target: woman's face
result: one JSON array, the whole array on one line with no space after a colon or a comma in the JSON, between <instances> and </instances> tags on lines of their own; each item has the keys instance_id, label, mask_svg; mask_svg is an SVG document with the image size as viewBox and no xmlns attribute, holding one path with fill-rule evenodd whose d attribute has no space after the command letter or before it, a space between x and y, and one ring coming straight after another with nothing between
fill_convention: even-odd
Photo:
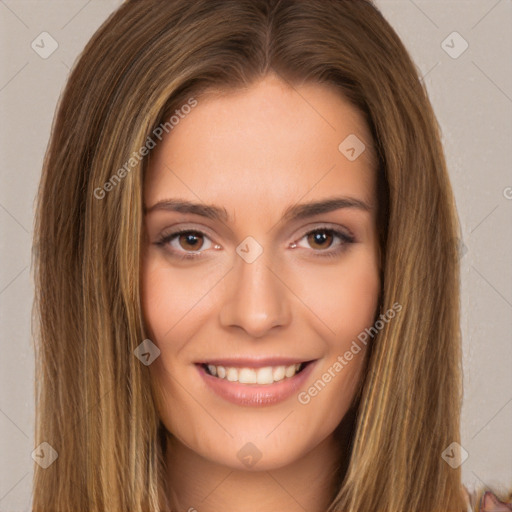
<instances>
[{"instance_id":1,"label":"woman's face","mask_svg":"<svg viewBox=\"0 0 512 512\"><path fill-rule=\"evenodd\" d=\"M150 366L151 375L163 394L159 414L168 431L189 449L212 462L238 468L272 469L289 464L306 454L333 433L350 406L362 369L367 348L361 342L357 351L352 343L363 330L372 325L377 311L380 282L376 222L376 178L368 147L364 151L357 140L371 141L362 117L330 87L318 84L298 86L293 89L271 75L241 92L201 96L152 152L144 189L146 240L142 272L143 311L149 337L162 352ZM326 208L303 206L337 199L346 200ZM209 364L216 376L208 374L203 363ZM304 362L310 362L301 372L293 373Z\"/></svg>"}]
</instances>

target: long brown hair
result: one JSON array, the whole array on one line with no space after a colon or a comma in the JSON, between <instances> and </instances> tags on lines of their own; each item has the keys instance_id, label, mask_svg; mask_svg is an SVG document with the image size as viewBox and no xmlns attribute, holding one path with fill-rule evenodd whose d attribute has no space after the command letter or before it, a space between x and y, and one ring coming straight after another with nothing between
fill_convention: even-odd
<instances>
[{"instance_id":1,"label":"long brown hair","mask_svg":"<svg viewBox=\"0 0 512 512\"><path fill-rule=\"evenodd\" d=\"M36 446L46 441L58 452L58 459L46 469L35 465L33 511L167 511L163 437L148 369L133 353L146 337L140 302L139 276L143 210L142 195L147 158L139 155L158 125L167 121L173 111L210 89L235 89L245 87L272 71L292 86L306 82L331 84L360 111L369 126L378 160L380 241L383 257L381 311L399 302L404 309L375 336L360 397L349 463L328 511L463 511L460 467L452 468L441 455L452 442L459 442L459 413L462 399L459 300L458 221L436 120L417 69L397 35L370 0L131 0L120 6L91 38L72 71L58 107L44 163L37 204L34 244L37 325L36 366Z\"/></svg>"}]
</instances>

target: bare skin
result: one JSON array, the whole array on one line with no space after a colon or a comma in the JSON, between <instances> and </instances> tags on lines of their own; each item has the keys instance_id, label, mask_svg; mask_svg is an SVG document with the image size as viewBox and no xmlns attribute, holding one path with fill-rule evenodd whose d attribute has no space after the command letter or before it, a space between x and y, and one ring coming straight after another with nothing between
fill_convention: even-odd
<instances>
[{"instance_id":1,"label":"bare skin","mask_svg":"<svg viewBox=\"0 0 512 512\"><path fill-rule=\"evenodd\" d=\"M362 372L368 347L363 346L339 371L333 371L334 363L349 350L359 333L374 323L380 286L376 213L376 177L369 147L352 162L337 147L351 133L368 143L371 139L361 115L333 88L317 84L290 87L271 74L245 90L197 97L198 105L154 148L144 186L144 204L148 209L169 198L225 207L228 217L222 220L157 208L145 214L146 239L142 270L142 302L148 335L162 353L150 366L151 376L161 393L159 415L171 435L166 457L173 511L224 512L261 512L271 510L324 512L337 488L333 470L346 459L346 439L342 422L350 407ZM195 362L237 355L251 357L292 357L304 361L316 360L301 391L278 403L258 407L231 403L208 388ZM367 204L370 208L344 207L302 218L283 219L284 211L294 205L335 198L351 197ZM235 249L250 235L263 250L262 254L249 264ZM196 238L181 234L159 245L162 236L187 228ZM240 454L248 445L257 462L249 465ZM308 389L320 379L325 384L320 391L308 394ZM196 252L196 259L181 260L176 256ZM354 240L350 242L328 230L334 229ZM323 238L310 233L318 229Z\"/></svg>"}]
</instances>

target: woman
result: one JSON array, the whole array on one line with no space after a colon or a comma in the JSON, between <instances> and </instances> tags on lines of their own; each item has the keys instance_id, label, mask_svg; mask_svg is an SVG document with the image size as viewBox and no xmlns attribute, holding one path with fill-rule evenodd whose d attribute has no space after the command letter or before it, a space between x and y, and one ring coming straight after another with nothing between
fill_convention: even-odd
<instances>
[{"instance_id":1,"label":"woman","mask_svg":"<svg viewBox=\"0 0 512 512\"><path fill-rule=\"evenodd\" d=\"M462 511L488 503L471 503L460 480L459 425L462 392L460 367L458 221L434 114L412 61L394 31L370 2L341 0L196 0L126 1L93 36L72 73L60 103L45 161L38 202L35 247L38 309L40 324L36 445L46 441L59 453L55 463L35 473L33 510L209 511L213 510L420 511Z\"/></svg>"}]
</instances>

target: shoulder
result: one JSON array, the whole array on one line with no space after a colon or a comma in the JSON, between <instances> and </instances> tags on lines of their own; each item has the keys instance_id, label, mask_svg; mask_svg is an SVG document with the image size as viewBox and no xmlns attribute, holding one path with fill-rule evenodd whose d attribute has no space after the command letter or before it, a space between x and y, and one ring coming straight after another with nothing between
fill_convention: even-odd
<instances>
[{"instance_id":1,"label":"shoulder","mask_svg":"<svg viewBox=\"0 0 512 512\"><path fill-rule=\"evenodd\" d=\"M502 495L501 499L491 491L486 489L478 489L471 492L464 486L462 486L462 490L466 503L467 510L465 512L512 512L512 490L507 497Z\"/></svg>"}]
</instances>

